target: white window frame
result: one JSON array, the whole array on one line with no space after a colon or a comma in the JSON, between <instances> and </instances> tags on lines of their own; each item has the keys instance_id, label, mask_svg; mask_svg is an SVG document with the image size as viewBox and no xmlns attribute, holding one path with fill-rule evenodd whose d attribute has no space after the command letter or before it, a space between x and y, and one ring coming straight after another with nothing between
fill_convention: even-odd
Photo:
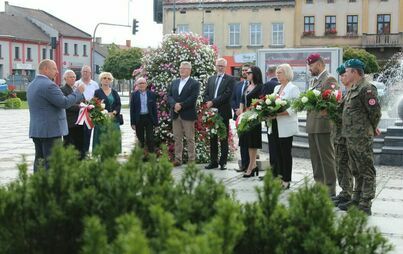
<instances>
[{"instance_id":1,"label":"white window frame","mask_svg":"<svg viewBox=\"0 0 403 254\"><path fill-rule=\"evenodd\" d=\"M190 24L178 24L177 27L177 32L178 34L183 33L188 33L190 32L189 25Z\"/></svg>"},{"instance_id":2,"label":"white window frame","mask_svg":"<svg viewBox=\"0 0 403 254\"><path fill-rule=\"evenodd\" d=\"M203 37L207 39L210 45L213 45L215 41L214 30L214 24L203 24Z\"/></svg>"},{"instance_id":3,"label":"white window frame","mask_svg":"<svg viewBox=\"0 0 403 254\"><path fill-rule=\"evenodd\" d=\"M284 40L284 24L282 23L272 23L272 45L275 46L281 46L285 45ZM282 27L281 28L281 29L278 28Z\"/></svg>"},{"instance_id":4,"label":"white window frame","mask_svg":"<svg viewBox=\"0 0 403 254\"><path fill-rule=\"evenodd\" d=\"M249 34L249 44L252 46L261 46L262 44L262 28L261 23L250 23L249 28L250 33Z\"/></svg>"},{"instance_id":5,"label":"white window frame","mask_svg":"<svg viewBox=\"0 0 403 254\"><path fill-rule=\"evenodd\" d=\"M229 37L229 42L228 40L229 46L240 46L240 41L241 27L240 23L232 23L228 25Z\"/></svg>"}]
</instances>

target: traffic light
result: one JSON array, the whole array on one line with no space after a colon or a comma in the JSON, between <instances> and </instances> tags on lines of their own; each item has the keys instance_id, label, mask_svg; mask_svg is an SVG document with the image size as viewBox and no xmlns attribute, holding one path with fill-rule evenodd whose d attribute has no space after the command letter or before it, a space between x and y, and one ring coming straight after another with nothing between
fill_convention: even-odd
<instances>
[{"instance_id":1,"label":"traffic light","mask_svg":"<svg viewBox=\"0 0 403 254\"><path fill-rule=\"evenodd\" d=\"M139 21L138 21L135 19L133 19L132 34L135 35L138 31L139 26L138 25Z\"/></svg>"}]
</instances>

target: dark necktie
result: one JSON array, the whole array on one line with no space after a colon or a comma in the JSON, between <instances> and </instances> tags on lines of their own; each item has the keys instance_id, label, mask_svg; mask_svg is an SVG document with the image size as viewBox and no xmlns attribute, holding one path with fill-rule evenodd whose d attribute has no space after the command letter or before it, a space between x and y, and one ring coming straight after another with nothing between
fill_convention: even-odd
<instances>
[{"instance_id":1,"label":"dark necktie","mask_svg":"<svg viewBox=\"0 0 403 254\"><path fill-rule=\"evenodd\" d=\"M215 82L215 87L214 92L215 90L214 94L214 98L218 97L217 96L218 91L220 82L219 83L221 76L222 75L218 75Z\"/></svg>"}]
</instances>

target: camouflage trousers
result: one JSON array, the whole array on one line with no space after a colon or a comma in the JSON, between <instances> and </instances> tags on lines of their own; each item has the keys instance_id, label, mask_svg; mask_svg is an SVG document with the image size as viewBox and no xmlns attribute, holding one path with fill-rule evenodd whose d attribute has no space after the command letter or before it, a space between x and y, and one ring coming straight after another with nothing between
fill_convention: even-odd
<instances>
[{"instance_id":1,"label":"camouflage trousers","mask_svg":"<svg viewBox=\"0 0 403 254\"><path fill-rule=\"evenodd\" d=\"M359 205L366 207L371 207L371 200L375 198L376 184L376 171L374 166L373 151L372 147L373 141L373 137L346 137L346 143L348 152L350 168L353 175L355 179L355 187L353 193L353 199L359 201Z\"/></svg>"},{"instance_id":2,"label":"camouflage trousers","mask_svg":"<svg viewBox=\"0 0 403 254\"><path fill-rule=\"evenodd\" d=\"M352 195L353 191L353 181L354 181L352 173L350 168L347 148L345 138L341 138L340 137L339 142L335 143L335 150L336 168L338 183L342 190L339 194L339 196L348 199L350 199Z\"/></svg>"}]
</instances>

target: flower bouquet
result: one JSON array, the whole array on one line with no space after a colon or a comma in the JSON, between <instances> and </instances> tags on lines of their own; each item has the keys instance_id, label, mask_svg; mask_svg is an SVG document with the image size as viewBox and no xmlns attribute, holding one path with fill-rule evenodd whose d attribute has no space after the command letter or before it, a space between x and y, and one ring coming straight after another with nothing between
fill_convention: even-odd
<instances>
[{"instance_id":1,"label":"flower bouquet","mask_svg":"<svg viewBox=\"0 0 403 254\"><path fill-rule=\"evenodd\" d=\"M218 109L214 108L206 109L208 108L203 108L203 117L202 115L203 124L207 130L208 131L212 134L213 134L217 135L219 140L226 139L227 137L227 129L224 123L222 118L218 113Z\"/></svg>"},{"instance_id":2,"label":"flower bouquet","mask_svg":"<svg viewBox=\"0 0 403 254\"><path fill-rule=\"evenodd\" d=\"M258 113L254 110L248 110L239 115L236 120L235 124L237 129L238 135L239 135L249 130L255 126L259 124L261 124L261 120L258 117Z\"/></svg>"},{"instance_id":3,"label":"flower bouquet","mask_svg":"<svg viewBox=\"0 0 403 254\"><path fill-rule=\"evenodd\" d=\"M253 111L255 111L258 115L258 119L262 121L266 120L268 117L275 116L279 113L283 112L289 108L290 104L287 100L285 100L281 99L279 95L273 93L273 94L261 96L259 99L253 99L252 102L251 107Z\"/></svg>"},{"instance_id":4,"label":"flower bouquet","mask_svg":"<svg viewBox=\"0 0 403 254\"><path fill-rule=\"evenodd\" d=\"M298 99L295 99L292 104L292 108L299 112L304 110L309 111L317 111L317 112L321 111L326 110L328 115L331 120L335 121L337 118L337 108L340 101L341 101L342 95L341 91L337 90L336 91L329 89L326 90L321 93L319 90L313 89L315 90L309 90L304 93L301 93Z\"/></svg>"},{"instance_id":5,"label":"flower bouquet","mask_svg":"<svg viewBox=\"0 0 403 254\"><path fill-rule=\"evenodd\" d=\"M76 124L81 125L86 124L89 129L91 129L96 125L101 125L105 123L108 119L108 112L109 111L105 110L105 105L102 100L99 99L95 97L92 99L87 103L80 102L80 110L78 118L76 122Z\"/></svg>"}]
</instances>

